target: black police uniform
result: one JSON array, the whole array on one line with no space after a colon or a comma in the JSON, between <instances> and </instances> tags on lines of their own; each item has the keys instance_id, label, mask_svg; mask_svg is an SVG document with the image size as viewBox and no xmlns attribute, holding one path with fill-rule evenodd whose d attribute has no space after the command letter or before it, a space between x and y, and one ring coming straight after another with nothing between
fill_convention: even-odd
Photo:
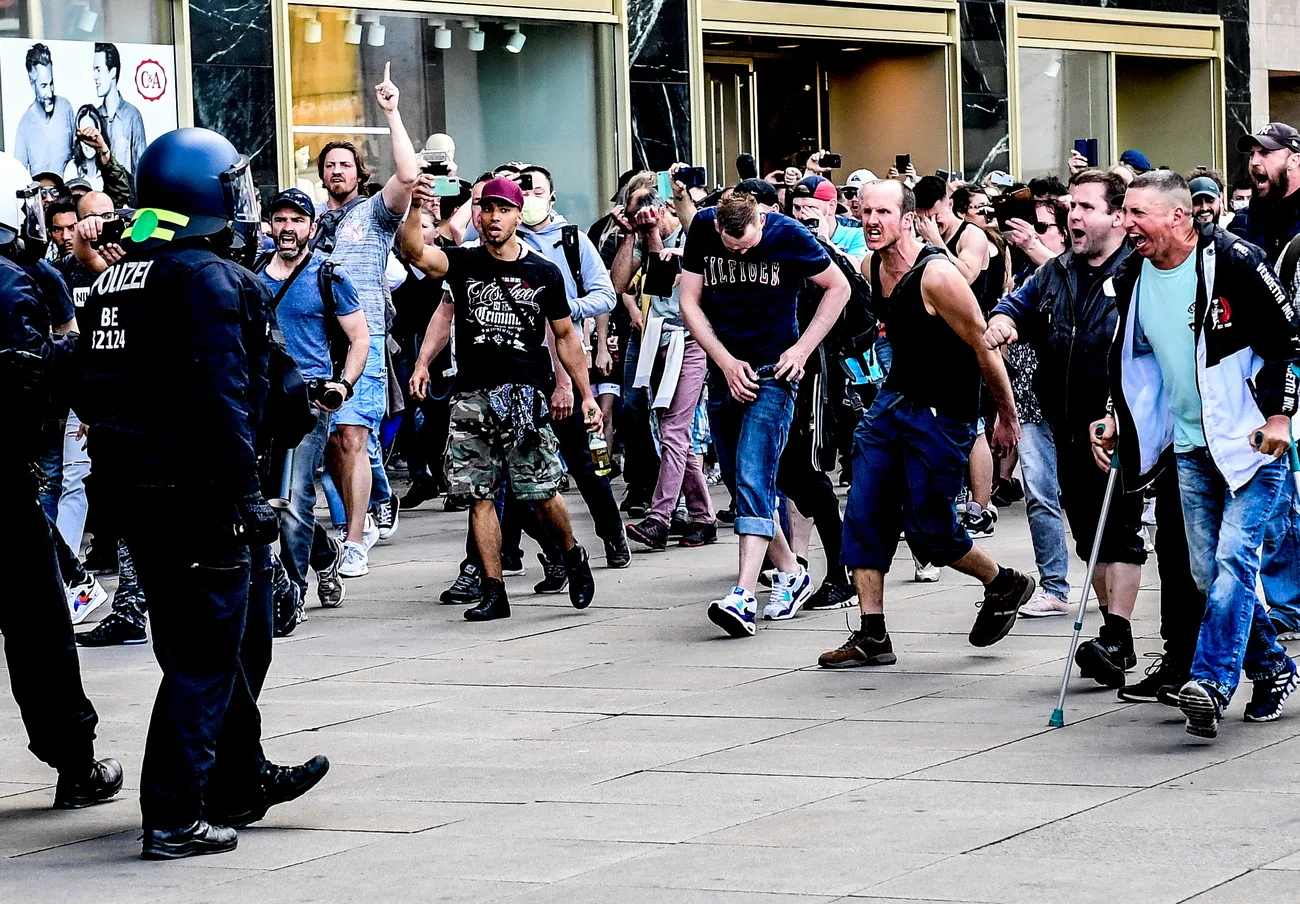
<instances>
[{"instance_id":1,"label":"black police uniform","mask_svg":"<svg viewBox=\"0 0 1300 904\"><path fill-rule=\"evenodd\" d=\"M268 546L249 546L240 532L239 501L259 491L255 440L268 390L270 297L262 282L245 269L217 255L202 239L184 239L154 250L140 251L109 268L96 280L81 312L85 371L84 396L75 410L90 427L89 447L94 469L112 491L114 514L135 560L139 583L150 601L154 651L164 673L150 723L142 774L141 807L145 829L181 828L207 816L212 804L231 805L228 795L255 796L261 788L260 720L255 700L270 662L270 595L254 591L250 611L250 575L269 564Z\"/></svg>"},{"instance_id":2,"label":"black police uniform","mask_svg":"<svg viewBox=\"0 0 1300 904\"><path fill-rule=\"evenodd\" d=\"M51 338L49 316L33 280L16 264L0 256L0 310L3 314L0 372L11 398L6 439L0 446L0 542L22 566L11 570L0 603L0 626L13 693L29 735L29 747L36 756L62 773L86 772L92 762L97 714L83 690L64 584L56 560L51 527L37 500L38 480L31 464L40 422L48 405L48 381L62 365L61 345ZM15 352L29 353L33 358L20 358Z\"/></svg>"}]
</instances>

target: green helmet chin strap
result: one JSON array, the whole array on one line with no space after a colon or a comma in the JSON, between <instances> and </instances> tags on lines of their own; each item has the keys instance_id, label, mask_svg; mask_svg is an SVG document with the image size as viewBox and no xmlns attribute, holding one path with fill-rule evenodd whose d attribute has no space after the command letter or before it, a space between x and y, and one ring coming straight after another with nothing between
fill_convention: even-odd
<instances>
[{"instance_id":1,"label":"green helmet chin strap","mask_svg":"<svg viewBox=\"0 0 1300 904\"><path fill-rule=\"evenodd\" d=\"M191 217L178 213L156 208L143 208L136 211L129 234L131 242L139 244L151 239L167 242L175 238L175 230L162 225L167 224L180 228L187 226Z\"/></svg>"}]
</instances>

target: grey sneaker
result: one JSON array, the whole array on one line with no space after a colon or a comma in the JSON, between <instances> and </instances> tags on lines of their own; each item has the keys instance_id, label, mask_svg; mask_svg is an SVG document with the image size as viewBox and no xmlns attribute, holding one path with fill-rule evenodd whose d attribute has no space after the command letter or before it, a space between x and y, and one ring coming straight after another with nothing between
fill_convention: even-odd
<instances>
[{"instance_id":1,"label":"grey sneaker","mask_svg":"<svg viewBox=\"0 0 1300 904\"><path fill-rule=\"evenodd\" d=\"M330 539L335 549L335 555L331 564L323 571L318 572L318 598L322 607L327 608L337 608L341 606L345 593L345 585L340 576L339 572L343 557L343 544L336 539Z\"/></svg>"}]
</instances>

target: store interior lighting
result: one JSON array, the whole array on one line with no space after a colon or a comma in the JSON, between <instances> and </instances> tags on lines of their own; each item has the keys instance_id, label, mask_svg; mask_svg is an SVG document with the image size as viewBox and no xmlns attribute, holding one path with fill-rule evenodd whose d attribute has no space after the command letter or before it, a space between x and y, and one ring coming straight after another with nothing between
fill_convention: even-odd
<instances>
[{"instance_id":1,"label":"store interior lighting","mask_svg":"<svg viewBox=\"0 0 1300 904\"><path fill-rule=\"evenodd\" d=\"M476 19L468 19L461 22L469 30L467 47L472 51L479 52L484 51L485 43L485 36Z\"/></svg>"},{"instance_id":2,"label":"store interior lighting","mask_svg":"<svg viewBox=\"0 0 1300 904\"><path fill-rule=\"evenodd\" d=\"M85 33L92 33L95 29L98 17L98 13L87 6L80 14L78 18L77 23L79 30Z\"/></svg>"},{"instance_id":3,"label":"store interior lighting","mask_svg":"<svg viewBox=\"0 0 1300 904\"><path fill-rule=\"evenodd\" d=\"M346 44L353 45L360 45L363 34L363 26L355 21L350 21L344 26L343 39Z\"/></svg>"},{"instance_id":4,"label":"store interior lighting","mask_svg":"<svg viewBox=\"0 0 1300 904\"><path fill-rule=\"evenodd\" d=\"M371 24L367 34L367 44L372 47L384 47L386 36L386 27L377 21L373 24Z\"/></svg>"},{"instance_id":5,"label":"store interior lighting","mask_svg":"<svg viewBox=\"0 0 1300 904\"><path fill-rule=\"evenodd\" d=\"M510 36L507 40L505 46L508 51L512 53L520 53L524 46L527 37L522 33L518 22L513 22L506 25L506 29Z\"/></svg>"},{"instance_id":6,"label":"store interior lighting","mask_svg":"<svg viewBox=\"0 0 1300 904\"><path fill-rule=\"evenodd\" d=\"M312 18L306 21L304 28L304 41L309 44L317 44L322 42L322 25L318 18Z\"/></svg>"},{"instance_id":7,"label":"store interior lighting","mask_svg":"<svg viewBox=\"0 0 1300 904\"><path fill-rule=\"evenodd\" d=\"M436 49L443 50L451 49L452 43L452 32L446 25L445 19L429 18L427 23L435 28L434 39L434 45Z\"/></svg>"}]
</instances>

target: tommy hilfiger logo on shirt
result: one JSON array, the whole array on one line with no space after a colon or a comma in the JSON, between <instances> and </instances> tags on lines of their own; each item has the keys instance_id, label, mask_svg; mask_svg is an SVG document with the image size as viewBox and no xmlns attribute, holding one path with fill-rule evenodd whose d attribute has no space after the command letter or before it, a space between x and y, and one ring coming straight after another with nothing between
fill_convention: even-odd
<instances>
[{"instance_id":1,"label":"tommy hilfiger logo on shirt","mask_svg":"<svg viewBox=\"0 0 1300 904\"><path fill-rule=\"evenodd\" d=\"M755 284L775 287L780 285L780 262L747 262L718 256L706 255L703 260L705 286L724 285Z\"/></svg>"}]
</instances>

